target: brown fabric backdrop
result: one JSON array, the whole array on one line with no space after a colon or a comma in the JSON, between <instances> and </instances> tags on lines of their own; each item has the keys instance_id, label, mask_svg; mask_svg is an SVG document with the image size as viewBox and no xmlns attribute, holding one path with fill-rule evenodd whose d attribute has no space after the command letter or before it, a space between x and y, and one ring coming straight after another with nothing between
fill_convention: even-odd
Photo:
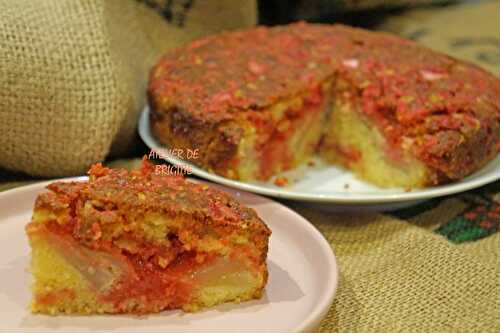
<instances>
[{"instance_id":1,"label":"brown fabric backdrop","mask_svg":"<svg viewBox=\"0 0 500 333\"><path fill-rule=\"evenodd\" d=\"M148 1L149 6L132 0L84 0L80 1L58 0L33 1L29 0L1 0L0 7L0 167L39 176L64 176L83 173L90 164L104 159L110 151L116 154L129 150L134 143L136 120L145 100L145 86L148 70L159 55L169 49L194 38L226 29L256 24L256 0L213 0L197 1L186 7L174 0L172 8L166 8L160 2ZM169 9L171 25L160 14Z\"/></svg>"}]
</instances>

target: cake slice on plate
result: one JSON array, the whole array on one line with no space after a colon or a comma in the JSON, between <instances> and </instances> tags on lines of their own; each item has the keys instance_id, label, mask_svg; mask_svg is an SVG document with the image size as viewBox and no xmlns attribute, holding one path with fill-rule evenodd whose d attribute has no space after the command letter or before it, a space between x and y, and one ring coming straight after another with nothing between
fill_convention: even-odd
<instances>
[{"instance_id":1,"label":"cake slice on plate","mask_svg":"<svg viewBox=\"0 0 500 333\"><path fill-rule=\"evenodd\" d=\"M230 178L246 181L266 181L282 172L304 164L314 155L320 155L329 163L347 168L363 179L382 187L420 188L457 181L476 171L495 158L500 150L500 79L471 64L437 53L411 41L387 34L338 25L310 24L301 22L283 26L257 27L235 32L227 32L199 39L166 54L151 71L149 86L150 117L153 136L168 148L200 149L200 157L192 161L206 170Z\"/></svg>"},{"instance_id":2,"label":"cake slice on plate","mask_svg":"<svg viewBox=\"0 0 500 333\"><path fill-rule=\"evenodd\" d=\"M237 302L261 298L268 276L266 261L270 231L253 209L247 208L227 194L203 184L195 184L180 177L156 175L153 165L144 160L141 169L132 171L108 169L98 164L91 167L89 180L84 182L56 182L48 185L48 191L39 195L36 201L32 220L26 228L32 250L31 270L34 277L32 311L54 315L64 313L90 314L99 313L151 313L169 309L193 311L225 302Z\"/></svg>"}]
</instances>

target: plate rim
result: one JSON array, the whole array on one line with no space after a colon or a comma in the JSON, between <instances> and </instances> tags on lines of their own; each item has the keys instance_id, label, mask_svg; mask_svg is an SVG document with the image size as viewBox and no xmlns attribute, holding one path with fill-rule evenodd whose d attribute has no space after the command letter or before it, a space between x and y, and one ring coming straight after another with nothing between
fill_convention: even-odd
<instances>
[{"instance_id":1,"label":"plate rim","mask_svg":"<svg viewBox=\"0 0 500 333\"><path fill-rule=\"evenodd\" d=\"M295 226L307 231L314 242L319 246L320 252L330 268L326 270L328 273L326 288L322 290L322 296L320 300L314 304L314 308L294 330L293 332L305 332L317 328L329 310L334 300L338 288L340 271L336 257L333 249L320 231L310 222L304 217L289 207L270 198L261 196L250 192L243 191L242 195L251 200L263 201L275 205L280 209L290 215L294 216ZM0 192L0 201L4 200L5 197L13 195L23 195L24 193L37 192L41 191L49 184L56 181L62 181L66 182L75 181L84 181L88 179L88 176L80 176L76 177L70 177L38 181L32 184L21 186ZM230 193L234 197L241 192L237 189L219 184L203 180L188 178L188 181L205 183ZM6 216L12 216L7 213ZM18 213L12 213L14 216Z\"/></svg>"},{"instance_id":2,"label":"plate rim","mask_svg":"<svg viewBox=\"0 0 500 333\"><path fill-rule=\"evenodd\" d=\"M283 199L306 202L329 203L336 203L346 205L373 204L383 204L396 203L429 199L464 192L491 183L500 179L500 171L488 173L481 175L477 178L467 180L467 176L463 181L408 192L396 193L374 194L358 194L350 191L348 195L336 194L317 194L305 193L298 191L285 191L281 189L274 189L230 179L213 173L208 172L188 161L182 160L166 153L159 157L177 166L180 165L189 166L192 170L194 175L225 186L258 194ZM149 149L156 150L168 148L159 143L152 134L149 121L150 107L146 103L139 117L138 126L138 133L142 140ZM488 163L493 163L500 158L500 154L497 154L496 158ZM480 172L485 166L476 172Z\"/></svg>"}]
</instances>

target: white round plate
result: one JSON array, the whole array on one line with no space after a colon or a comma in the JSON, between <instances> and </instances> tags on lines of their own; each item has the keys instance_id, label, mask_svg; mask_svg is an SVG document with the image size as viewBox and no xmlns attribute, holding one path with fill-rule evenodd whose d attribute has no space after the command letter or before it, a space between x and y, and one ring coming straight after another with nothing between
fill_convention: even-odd
<instances>
[{"instance_id":1,"label":"white round plate","mask_svg":"<svg viewBox=\"0 0 500 333\"><path fill-rule=\"evenodd\" d=\"M71 316L59 316L55 317L30 314L29 309L31 276L28 271L30 250L24 228L30 219L35 198L49 182L43 182L0 193L0 333L32 332L36 333L57 332L102 332L106 331L148 333L165 333L202 332L206 333L265 332L274 333L287 332L311 332L317 327L332 303L338 280L338 273L335 258L330 246L320 233L305 219L285 206L262 197L214 185L236 197L239 201L255 209L272 231L269 247L268 258L269 279L263 299L237 304L225 304L197 313L184 313L180 311L168 311L157 314L138 317L125 315Z\"/></svg>"},{"instance_id":2,"label":"white round plate","mask_svg":"<svg viewBox=\"0 0 500 333\"><path fill-rule=\"evenodd\" d=\"M235 188L247 191L279 198L308 202L319 203L321 207L332 208L331 203L335 204L334 208L349 208L357 210L364 209L380 211L401 208L432 198L457 193L476 188L500 179L500 156L499 156L477 172L457 182L445 185L407 191L401 188L383 189L358 179L354 174L344 169L326 164L316 158L314 167L304 166L283 173L277 176L284 176L292 180L299 180L288 186L282 187L275 186L273 181L265 182L241 182L226 178L206 171L187 161L181 160L169 154L164 150L169 148L161 145L154 137L150 129L149 116L149 107L146 106L141 115L138 126L140 137L151 150L161 151L167 161L175 165L189 166L195 175L211 181Z\"/></svg>"}]
</instances>

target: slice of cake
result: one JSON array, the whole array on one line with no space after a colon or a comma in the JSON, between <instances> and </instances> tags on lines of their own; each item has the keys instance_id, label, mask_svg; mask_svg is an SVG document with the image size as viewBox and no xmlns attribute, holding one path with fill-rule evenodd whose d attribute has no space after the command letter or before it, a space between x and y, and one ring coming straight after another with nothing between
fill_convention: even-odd
<instances>
[{"instance_id":1,"label":"slice of cake","mask_svg":"<svg viewBox=\"0 0 500 333\"><path fill-rule=\"evenodd\" d=\"M225 302L238 302L262 297L267 280L266 260L270 231L253 209L247 208L226 194L207 185L193 183L180 177L155 174L153 165L144 160L141 170L130 171L109 169L98 164L90 168L88 182L56 182L48 185L48 191L39 195L36 201L32 220L26 228L32 250L31 270L34 277L32 311L47 314L75 313L82 314L105 313L150 313L170 309L193 311Z\"/></svg>"},{"instance_id":2,"label":"slice of cake","mask_svg":"<svg viewBox=\"0 0 500 333\"><path fill-rule=\"evenodd\" d=\"M408 188L428 186L458 180L476 171L494 158L500 149L500 80L474 65L437 53L418 44L392 35L337 25L295 23L290 25L271 27L257 27L242 31L228 32L200 39L165 55L151 71L149 86L152 132L160 142L171 148L200 149L200 158L192 161L209 171L240 180L268 180L271 176L302 163L314 154L318 154L330 162L348 168L364 179L384 187L398 186Z\"/></svg>"}]
</instances>

